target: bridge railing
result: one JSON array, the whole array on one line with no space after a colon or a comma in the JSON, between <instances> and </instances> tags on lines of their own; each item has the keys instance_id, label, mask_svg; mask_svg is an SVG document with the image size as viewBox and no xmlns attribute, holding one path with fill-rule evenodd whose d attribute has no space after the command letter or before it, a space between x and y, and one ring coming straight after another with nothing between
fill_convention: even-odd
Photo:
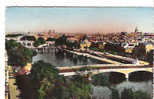
<instances>
[{"instance_id":1,"label":"bridge railing","mask_svg":"<svg viewBox=\"0 0 154 99\"><path fill-rule=\"evenodd\" d=\"M104 65L100 64L95 64L97 65L86 65L78 66L64 67L57 67L57 70L58 68L60 72L69 72L78 71L82 69L82 68L86 68L90 70L99 69L119 69L134 68L152 68L152 65L147 65L139 64L141 65L135 64L119 64L121 65L117 64L102 64Z\"/></svg>"}]
</instances>

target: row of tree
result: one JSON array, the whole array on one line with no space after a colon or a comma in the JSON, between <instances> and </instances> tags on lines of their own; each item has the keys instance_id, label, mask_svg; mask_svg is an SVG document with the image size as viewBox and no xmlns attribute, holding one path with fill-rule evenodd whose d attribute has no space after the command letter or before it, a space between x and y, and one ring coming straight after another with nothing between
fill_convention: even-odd
<instances>
[{"instance_id":1,"label":"row of tree","mask_svg":"<svg viewBox=\"0 0 154 99\"><path fill-rule=\"evenodd\" d=\"M23 40L34 41L33 47L34 45L34 47L38 47L38 46L46 43L46 41L51 41L55 41L55 38L49 38L46 40L42 37L40 37L37 39L33 36L24 36L20 39Z\"/></svg>"},{"instance_id":2,"label":"row of tree","mask_svg":"<svg viewBox=\"0 0 154 99\"><path fill-rule=\"evenodd\" d=\"M43 37L39 37L37 40L34 36L24 36L19 40L24 40L33 41L40 40L44 40L44 38ZM51 37L47 38L46 42L47 41L55 41L55 38L49 38ZM20 34L13 35L11 34L6 36L7 37L11 37L9 36L13 37L16 36L20 36Z\"/></svg>"},{"instance_id":3,"label":"row of tree","mask_svg":"<svg viewBox=\"0 0 154 99\"><path fill-rule=\"evenodd\" d=\"M65 47L67 48L70 49L76 48L76 49L80 48L80 43L76 41L73 42L68 40L67 36L63 35L62 36L56 39L55 42L55 46L58 47L56 46Z\"/></svg>"},{"instance_id":4,"label":"row of tree","mask_svg":"<svg viewBox=\"0 0 154 99\"><path fill-rule=\"evenodd\" d=\"M16 37L24 35L22 34L10 34L6 35L6 37Z\"/></svg>"}]
</instances>

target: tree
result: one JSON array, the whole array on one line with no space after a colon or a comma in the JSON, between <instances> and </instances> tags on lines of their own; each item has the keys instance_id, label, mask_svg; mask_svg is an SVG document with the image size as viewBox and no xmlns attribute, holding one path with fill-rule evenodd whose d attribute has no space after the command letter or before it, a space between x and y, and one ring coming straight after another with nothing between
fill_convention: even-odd
<instances>
[{"instance_id":1,"label":"tree","mask_svg":"<svg viewBox=\"0 0 154 99\"><path fill-rule=\"evenodd\" d=\"M22 67L26 65L25 56L24 58L24 53L23 53L20 51L13 49L11 50L9 50L8 53L8 65L15 66L17 66Z\"/></svg>"},{"instance_id":2,"label":"tree","mask_svg":"<svg viewBox=\"0 0 154 99\"><path fill-rule=\"evenodd\" d=\"M62 35L62 36L55 40L55 46L62 46L67 44L67 37L64 35Z\"/></svg>"},{"instance_id":3,"label":"tree","mask_svg":"<svg viewBox=\"0 0 154 99\"><path fill-rule=\"evenodd\" d=\"M80 46L79 42L75 41L74 44L74 46L77 50L78 48L79 50Z\"/></svg>"},{"instance_id":4,"label":"tree","mask_svg":"<svg viewBox=\"0 0 154 99\"><path fill-rule=\"evenodd\" d=\"M37 40L42 44L46 43L45 42L44 38L43 37L39 37Z\"/></svg>"},{"instance_id":5,"label":"tree","mask_svg":"<svg viewBox=\"0 0 154 99\"><path fill-rule=\"evenodd\" d=\"M46 63L42 61L39 61L35 63L32 65L32 68L30 76L33 80L37 82L42 80L44 77L52 75L51 77L55 77L58 76L58 71L55 67L48 63Z\"/></svg>"},{"instance_id":6,"label":"tree","mask_svg":"<svg viewBox=\"0 0 154 99\"><path fill-rule=\"evenodd\" d=\"M23 50L24 56L26 60L24 61L31 62L32 62L32 58L35 54L36 56L36 53L30 49L24 47Z\"/></svg>"},{"instance_id":7,"label":"tree","mask_svg":"<svg viewBox=\"0 0 154 99\"><path fill-rule=\"evenodd\" d=\"M57 39L53 38L49 38L45 41L55 41Z\"/></svg>"},{"instance_id":8,"label":"tree","mask_svg":"<svg viewBox=\"0 0 154 99\"><path fill-rule=\"evenodd\" d=\"M42 44L45 44L45 42L44 38L40 37L34 42L34 46L37 47Z\"/></svg>"},{"instance_id":9,"label":"tree","mask_svg":"<svg viewBox=\"0 0 154 99\"><path fill-rule=\"evenodd\" d=\"M35 41L37 39L33 36L24 36L20 39L22 40Z\"/></svg>"},{"instance_id":10,"label":"tree","mask_svg":"<svg viewBox=\"0 0 154 99\"><path fill-rule=\"evenodd\" d=\"M60 78L58 74L59 72L55 67L48 63L46 63L42 61L39 61L33 64L31 72L30 77L35 85L36 89L38 92L38 98L41 99L47 99L49 98L48 96L49 94L47 93L51 92L52 93L52 97L50 97L50 98L55 99L53 98L52 98L54 96L55 88L59 86L60 88L60 85L57 86L56 83L57 85L59 81L63 82L64 81L60 80Z\"/></svg>"},{"instance_id":11,"label":"tree","mask_svg":"<svg viewBox=\"0 0 154 99\"><path fill-rule=\"evenodd\" d=\"M87 83L87 79L83 76L79 75L77 75L73 77L72 80L71 84L69 84L69 91L71 95L72 96L68 96L71 97L73 99L90 99L91 97L91 85L88 81Z\"/></svg>"},{"instance_id":12,"label":"tree","mask_svg":"<svg viewBox=\"0 0 154 99\"><path fill-rule=\"evenodd\" d=\"M12 66L17 66L22 67L26 65L27 63L32 61L32 57L34 54L35 53L31 50L25 47L13 40L8 40L10 41L6 41L6 48L8 56L8 64Z\"/></svg>"},{"instance_id":13,"label":"tree","mask_svg":"<svg viewBox=\"0 0 154 99\"><path fill-rule=\"evenodd\" d=\"M74 43L69 41L67 41L66 44L67 48L72 49L74 48Z\"/></svg>"},{"instance_id":14,"label":"tree","mask_svg":"<svg viewBox=\"0 0 154 99\"><path fill-rule=\"evenodd\" d=\"M8 50L19 47L20 46L22 45L18 43L14 40L6 40L5 45L6 50Z\"/></svg>"},{"instance_id":15,"label":"tree","mask_svg":"<svg viewBox=\"0 0 154 99\"><path fill-rule=\"evenodd\" d=\"M96 85L107 86L111 85L110 84L108 77L102 74L98 74L96 75L95 75L91 78L93 78L93 84Z\"/></svg>"},{"instance_id":16,"label":"tree","mask_svg":"<svg viewBox=\"0 0 154 99\"><path fill-rule=\"evenodd\" d=\"M22 34L10 34L6 35L6 37L16 37L24 35Z\"/></svg>"},{"instance_id":17,"label":"tree","mask_svg":"<svg viewBox=\"0 0 154 99\"><path fill-rule=\"evenodd\" d=\"M33 64L31 72L30 77L32 80L32 84L34 84L36 91L37 89L38 99L90 99L91 91L91 87L90 83L87 82L84 76L79 76L81 75L76 76L71 79L68 79L63 76L59 75L59 72L55 67L48 63L46 63L42 61L39 61Z\"/></svg>"}]
</instances>

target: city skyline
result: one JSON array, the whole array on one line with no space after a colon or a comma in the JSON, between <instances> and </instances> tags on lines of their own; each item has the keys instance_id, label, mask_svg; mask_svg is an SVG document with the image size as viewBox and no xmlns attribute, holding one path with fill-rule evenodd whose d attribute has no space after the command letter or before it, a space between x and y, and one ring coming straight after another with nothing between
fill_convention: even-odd
<instances>
[{"instance_id":1,"label":"city skyline","mask_svg":"<svg viewBox=\"0 0 154 99\"><path fill-rule=\"evenodd\" d=\"M144 32L153 32L153 19L152 14L153 16L153 8L50 8L44 7L46 8L34 7L10 7L6 9L6 32L46 32L52 29L56 30L56 32L75 33L91 33L102 32L106 33L111 32L123 32L121 31L128 32L134 32L135 28L138 27L139 31Z\"/></svg>"}]
</instances>

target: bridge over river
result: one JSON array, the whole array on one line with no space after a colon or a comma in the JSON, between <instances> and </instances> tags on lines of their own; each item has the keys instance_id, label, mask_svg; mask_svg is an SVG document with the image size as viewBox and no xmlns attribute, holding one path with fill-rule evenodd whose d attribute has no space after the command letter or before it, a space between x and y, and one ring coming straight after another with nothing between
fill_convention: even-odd
<instances>
[{"instance_id":1,"label":"bridge over river","mask_svg":"<svg viewBox=\"0 0 154 99\"><path fill-rule=\"evenodd\" d=\"M101 52L89 50L89 52L81 52L70 50L64 49L60 49L58 50L62 50L66 52L74 54L74 55L83 56L95 59L101 61L107 62L109 64L99 64L87 65L71 66L65 66L57 67L55 68L59 69L61 75L67 76L76 75L80 72L85 74L90 72L93 75L105 72L117 72L125 74L126 78L128 78L130 73L140 71L152 72L152 65L149 65L149 63L145 61L138 60L138 63L134 63L135 59L130 58L122 56L110 54L111 53L106 54ZM88 70L82 71L79 70L86 67L87 69L88 67ZM127 62L125 63L121 62L123 61ZM45 51L46 48L43 47Z\"/></svg>"},{"instance_id":2,"label":"bridge over river","mask_svg":"<svg viewBox=\"0 0 154 99\"><path fill-rule=\"evenodd\" d=\"M152 65L136 64L98 64L94 65L89 65L77 66L61 67L57 67L58 70L59 68L60 74L61 75L68 76L77 75L79 73L85 73L83 74L91 73L93 75L105 72L117 72L125 74L125 77L128 78L130 73L140 71L152 72ZM85 68L86 66L87 70L83 71L80 72L81 67L82 68Z\"/></svg>"}]
</instances>

